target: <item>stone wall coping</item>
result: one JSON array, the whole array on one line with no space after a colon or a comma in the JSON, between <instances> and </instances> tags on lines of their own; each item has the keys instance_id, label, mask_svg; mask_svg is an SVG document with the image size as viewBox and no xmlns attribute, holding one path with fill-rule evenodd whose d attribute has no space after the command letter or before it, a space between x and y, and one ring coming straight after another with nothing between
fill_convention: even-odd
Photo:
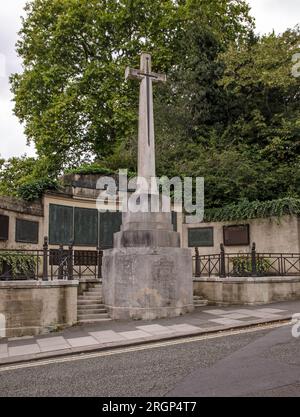
<instances>
[{"instance_id":1,"label":"stone wall coping","mask_svg":"<svg viewBox=\"0 0 300 417\"><path fill-rule=\"evenodd\" d=\"M79 284L79 280L65 280L57 281L59 280L52 281L30 280L24 281L18 280L20 281L14 280L16 281L0 281L0 290L3 289L42 289L46 288L65 287L76 286L76 288Z\"/></svg>"},{"instance_id":2,"label":"stone wall coping","mask_svg":"<svg viewBox=\"0 0 300 417\"><path fill-rule=\"evenodd\" d=\"M224 278L216 277L196 277L198 278L193 277L193 281L196 282L205 282L228 283L237 283L241 284L246 283L266 283L279 282L283 283L296 282L300 282L300 276L271 276L267 277L228 277Z\"/></svg>"},{"instance_id":3,"label":"stone wall coping","mask_svg":"<svg viewBox=\"0 0 300 417\"><path fill-rule=\"evenodd\" d=\"M102 280L101 279L93 278L80 278L79 283L102 283Z\"/></svg>"},{"instance_id":4,"label":"stone wall coping","mask_svg":"<svg viewBox=\"0 0 300 417\"><path fill-rule=\"evenodd\" d=\"M0 196L0 209L16 212L30 215L34 216L43 217L44 213L43 212L43 206L41 202L39 201L32 202L28 202L19 198L8 196Z\"/></svg>"}]
</instances>

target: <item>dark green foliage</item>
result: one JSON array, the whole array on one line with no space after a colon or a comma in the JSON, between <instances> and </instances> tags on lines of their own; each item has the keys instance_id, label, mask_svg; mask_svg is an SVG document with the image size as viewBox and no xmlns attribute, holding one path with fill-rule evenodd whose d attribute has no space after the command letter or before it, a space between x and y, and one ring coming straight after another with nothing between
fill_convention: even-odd
<instances>
[{"instance_id":1,"label":"dark green foliage","mask_svg":"<svg viewBox=\"0 0 300 417\"><path fill-rule=\"evenodd\" d=\"M75 167L84 162L89 162L95 158L105 160L112 158L112 162L118 163L117 168L133 167L128 163L132 152L124 153L121 144L129 138L136 137L137 125L138 88L135 82L124 83L124 70L127 65L139 66L139 52L146 50L153 54L154 69L170 73L188 57L187 61L192 65L200 48L204 49L195 66L200 64L201 57L208 55L204 65L210 66L210 57L231 41L241 40L247 37L252 27L252 20L249 16L249 6L242 0L193 0L187 1L159 0L119 1L113 0L65 1L33 0L26 5L27 16L22 25L17 50L24 63L24 73L12 75L11 80L15 101L15 113L24 124L28 140L34 142L39 156L50 175L59 173L62 169ZM193 48L188 40L192 31L199 32L197 48ZM199 78L199 82L210 82L214 69L210 69L209 77ZM212 106L205 100L206 114ZM217 37L222 47L214 42ZM213 51L206 54L207 47ZM209 27L211 34L205 35Z\"/></svg>"},{"instance_id":2,"label":"dark green foliage","mask_svg":"<svg viewBox=\"0 0 300 417\"><path fill-rule=\"evenodd\" d=\"M15 157L9 158L6 162L4 159L0 160L0 195L9 195L18 196L18 188L23 184L32 179L32 173L36 164L35 158L29 158L25 155L20 157Z\"/></svg>"},{"instance_id":3,"label":"dark green foliage","mask_svg":"<svg viewBox=\"0 0 300 417\"><path fill-rule=\"evenodd\" d=\"M251 275L252 271L252 261L250 257L242 256L237 257L231 258L233 268L231 276L244 276ZM256 260L256 275L261 275L259 274L266 275L269 271L270 273L271 264L270 260L265 258L259 258L257 259Z\"/></svg>"},{"instance_id":4,"label":"dark green foliage","mask_svg":"<svg viewBox=\"0 0 300 417\"><path fill-rule=\"evenodd\" d=\"M56 181L48 178L43 178L39 180L31 180L33 181L27 183L20 186L18 190L18 196L27 201L32 201L41 198L44 192L47 191L52 190L56 190L58 189L58 185Z\"/></svg>"},{"instance_id":5,"label":"dark green foliage","mask_svg":"<svg viewBox=\"0 0 300 417\"><path fill-rule=\"evenodd\" d=\"M208 222L217 221L223 221L242 220L274 216L279 217L283 215L300 215L300 199L290 198L285 198L281 199L268 201L251 201L253 202L243 201L235 205L228 205L221 208L211 209L205 210L204 220Z\"/></svg>"},{"instance_id":6,"label":"dark green foliage","mask_svg":"<svg viewBox=\"0 0 300 417\"><path fill-rule=\"evenodd\" d=\"M116 173L114 171L110 169L94 163L95 164L84 164L80 166L77 168L69 169L65 171L65 174L83 174L81 175L98 174L108 175Z\"/></svg>"},{"instance_id":7,"label":"dark green foliage","mask_svg":"<svg viewBox=\"0 0 300 417\"><path fill-rule=\"evenodd\" d=\"M24 62L24 73L13 75L11 79L15 102L15 113L24 124L28 140L35 142L38 158L34 161L16 161L5 170L0 189L1 193L15 193L19 186L36 178L56 178L67 168L72 173L112 175L121 167L134 172L137 164L137 129L138 87L135 82L124 83L125 65L138 66L138 54L145 49L153 54L153 70L167 72L168 81L166 86L154 86L157 175L205 177L205 206L212 209L233 204L238 207L249 204L289 198L300 199L300 77L296 78L291 75L293 53L299 52L300 38L299 27L278 35L255 36L247 2L239 0L203 0L175 1L142 0L137 2L112 0L66 1L33 0L27 6L28 16L23 23L17 49ZM17 176L22 164L24 168L24 176Z\"/></svg>"},{"instance_id":8,"label":"dark green foliage","mask_svg":"<svg viewBox=\"0 0 300 417\"><path fill-rule=\"evenodd\" d=\"M35 273L36 263L37 261L35 256L30 254L25 254L21 252L8 252L2 251L4 252L0 252L0 274L4 273L5 269L8 269L10 276L14 279L25 278L29 279L34 277Z\"/></svg>"}]
</instances>

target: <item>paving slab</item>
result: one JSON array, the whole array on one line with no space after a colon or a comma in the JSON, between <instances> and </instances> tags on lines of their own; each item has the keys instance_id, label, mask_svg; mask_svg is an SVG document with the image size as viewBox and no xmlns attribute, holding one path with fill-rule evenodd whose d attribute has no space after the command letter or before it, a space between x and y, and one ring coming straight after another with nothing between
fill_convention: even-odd
<instances>
[{"instance_id":1,"label":"paving slab","mask_svg":"<svg viewBox=\"0 0 300 417\"><path fill-rule=\"evenodd\" d=\"M84 337L78 337L70 338L66 339L69 344L73 347L81 347L86 346L97 345L98 343L98 341L96 339L91 336L86 336Z\"/></svg>"},{"instance_id":2,"label":"paving slab","mask_svg":"<svg viewBox=\"0 0 300 417\"><path fill-rule=\"evenodd\" d=\"M65 350L67 351L71 349L71 346L66 343L61 344L48 346L41 346L40 348L41 352L55 352L61 350Z\"/></svg>"},{"instance_id":3,"label":"paving slab","mask_svg":"<svg viewBox=\"0 0 300 417\"><path fill-rule=\"evenodd\" d=\"M243 322L239 320L224 318L220 318L218 319L213 319L209 321L211 321L218 324L229 325L238 325L243 324Z\"/></svg>"},{"instance_id":4,"label":"paving slab","mask_svg":"<svg viewBox=\"0 0 300 417\"><path fill-rule=\"evenodd\" d=\"M114 331L110 330L106 330L104 331L90 332L89 334L94 338L100 342L102 343L106 343L117 342L126 340L126 338L120 334Z\"/></svg>"},{"instance_id":5,"label":"paving slab","mask_svg":"<svg viewBox=\"0 0 300 417\"><path fill-rule=\"evenodd\" d=\"M147 338L148 337L152 335L141 330L132 330L134 331L120 332L120 336L121 335L126 339L132 340L133 339Z\"/></svg>"},{"instance_id":6,"label":"paving slab","mask_svg":"<svg viewBox=\"0 0 300 417\"><path fill-rule=\"evenodd\" d=\"M54 337L50 337L36 340L40 347L48 347L55 346L63 344L66 344L64 337L60 336L56 336Z\"/></svg>"},{"instance_id":7,"label":"paving slab","mask_svg":"<svg viewBox=\"0 0 300 417\"><path fill-rule=\"evenodd\" d=\"M280 313L278 314L286 312L287 310L278 309L270 308L261 308L256 310L260 312L271 313L276 313L274 314Z\"/></svg>"},{"instance_id":8,"label":"paving slab","mask_svg":"<svg viewBox=\"0 0 300 417\"><path fill-rule=\"evenodd\" d=\"M11 357L21 355L32 354L39 353L40 351L40 349L37 343L33 344L33 343L29 345L22 345L10 347L8 349L10 358Z\"/></svg>"},{"instance_id":9,"label":"paving slab","mask_svg":"<svg viewBox=\"0 0 300 417\"><path fill-rule=\"evenodd\" d=\"M270 306L250 306L246 308L239 306L226 306L222 308L198 308L193 312L180 317L148 321L144 320L138 321L112 321L74 326L59 332L52 334L9 339L5 338L0 339L0 366L4 364L21 362L56 356L62 356L67 354L112 348L131 346L135 344L172 339L177 337L221 331L256 325L282 320L290 320L295 313L300 313L300 301L292 301L290 302L274 303Z\"/></svg>"},{"instance_id":10,"label":"paving slab","mask_svg":"<svg viewBox=\"0 0 300 417\"><path fill-rule=\"evenodd\" d=\"M229 311L218 309L211 309L209 310L203 310L203 313L217 315L221 315L226 314L231 312Z\"/></svg>"},{"instance_id":11,"label":"paving slab","mask_svg":"<svg viewBox=\"0 0 300 417\"><path fill-rule=\"evenodd\" d=\"M238 313L230 313L226 314L225 318L228 319L249 319L250 316L246 314Z\"/></svg>"},{"instance_id":12,"label":"paving slab","mask_svg":"<svg viewBox=\"0 0 300 417\"><path fill-rule=\"evenodd\" d=\"M178 332L187 333L185 332L191 333L196 331L198 332L200 331L200 327L195 326L187 324L175 324L177 325L168 326L168 328L174 331Z\"/></svg>"},{"instance_id":13,"label":"paving slab","mask_svg":"<svg viewBox=\"0 0 300 417\"><path fill-rule=\"evenodd\" d=\"M255 309L248 309L244 308L246 309L234 309L236 310L229 312L232 313L244 314L248 316L252 316L253 318L253 314L251 313L258 311Z\"/></svg>"},{"instance_id":14,"label":"paving slab","mask_svg":"<svg viewBox=\"0 0 300 417\"><path fill-rule=\"evenodd\" d=\"M171 334L175 332L168 326L164 326L157 324L153 324L151 325L138 326L137 329L141 330L154 335L167 334Z\"/></svg>"},{"instance_id":15,"label":"paving slab","mask_svg":"<svg viewBox=\"0 0 300 417\"><path fill-rule=\"evenodd\" d=\"M251 317L267 319L272 319L276 320L276 318L280 318L280 317L277 313L276 315L274 314L268 313L257 311L252 311L252 313L250 315Z\"/></svg>"}]
</instances>

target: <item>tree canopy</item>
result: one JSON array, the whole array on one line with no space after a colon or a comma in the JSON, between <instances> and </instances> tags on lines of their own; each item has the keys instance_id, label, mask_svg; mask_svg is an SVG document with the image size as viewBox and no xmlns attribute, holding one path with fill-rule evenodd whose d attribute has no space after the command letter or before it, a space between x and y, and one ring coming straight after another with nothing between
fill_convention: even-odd
<instances>
[{"instance_id":1,"label":"tree canopy","mask_svg":"<svg viewBox=\"0 0 300 417\"><path fill-rule=\"evenodd\" d=\"M15 100L15 113L24 124L26 137L36 145L37 157L28 176L25 169L25 180L44 177L55 178L66 169L70 169L93 162L109 169L127 168L135 171L136 165L138 88L135 82L124 82L124 70L127 65L138 66L139 54L144 49L152 53L154 70L167 72L168 84L154 88L157 167L159 175L205 176L206 207L216 207L244 200L266 200L299 196L300 182L299 165L299 91L300 78L291 76L292 55L299 51L300 28L291 29L280 35L271 34L259 37L254 34L254 23L249 13L249 6L242 0L51 0L32 0L26 5L27 16L24 20L16 48L23 61L23 73L11 75L11 84Z\"/></svg>"}]
</instances>

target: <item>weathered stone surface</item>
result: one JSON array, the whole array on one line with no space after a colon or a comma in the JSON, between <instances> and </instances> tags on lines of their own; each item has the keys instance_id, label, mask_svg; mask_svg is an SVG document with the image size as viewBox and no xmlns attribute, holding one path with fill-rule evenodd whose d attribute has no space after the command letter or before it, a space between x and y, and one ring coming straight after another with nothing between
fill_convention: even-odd
<instances>
[{"instance_id":1,"label":"weathered stone surface","mask_svg":"<svg viewBox=\"0 0 300 417\"><path fill-rule=\"evenodd\" d=\"M104 251L102 272L103 276L103 292L104 302L112 319L142 319L146 320L167 317L174 317L193 310L192 270L190 249L135 247L133 248L120 248Z\"/></svg>"},{"instance_id":2,"label":"weathered stone surface","mask_svg":"<svg viewBox=\"0 0 300 417\"><path fill-rule=\"evenodd\" d=\"M173 231L173 226L171 222L171 213L164 213L160 212L156 213L144 213L140 212L136 213L132 213L128 212L123 214L122 221L122 231L131 230L166 230Z\"/></svg>"},{"instance_id":3,"label":"weathered stone surface","mask_svg":"<svg viewBox=\"0 0 300 417\"><path fill-rule=\"evenodd\" d=\"M28 202L14 197L8 196L0 196L0 209L12 211L19 213L27 214L35 216L40 216L41 218L44 214L43 213L43 207L41 202L40 201L36 202Z\"/></svg>"},{"instance_id":4,"label":"weathered stone surface","mask_svg":"<svg viewBox=\"0 0 300 417\"><path fill-rule=\"evenodd\" d=\"M245 304L246 305L265 304L275 302L294 300L300 300L300 277L265 277L249 278L245 277L237 278L199 278L194 283L194 294L202 297L208 300L210 304L223 305L230 305L234 304L239 305Z\"/></svg>"},{"instance_id":5,"label":"weathered stone surface","mask_svg":"<svg viewBox=\"0 0 300 417\"><path fill-rule=\"evenodd\" d=\"M114 234L114 248L125 247L180 247L180 237L179 233L173 231L159 230L154 230L148 229L146 230L127 230L123 232L119 232Z\"/></svg>"},{"instance_id":6,"label":"weathered stone surface","mask_svg":"<svg viewBox=\"0 0 300 417\"><path fill-rule=\"evenodd\" d=\"M72 325L77 322L77 281L54 281L50 282L34 281L10 281L6 282L0 282L0 314L5 315L5 337L11 337L29 335L34 335L46 332L58 326L63 327L68 325Z\"/></svg>"}]
</instances>

